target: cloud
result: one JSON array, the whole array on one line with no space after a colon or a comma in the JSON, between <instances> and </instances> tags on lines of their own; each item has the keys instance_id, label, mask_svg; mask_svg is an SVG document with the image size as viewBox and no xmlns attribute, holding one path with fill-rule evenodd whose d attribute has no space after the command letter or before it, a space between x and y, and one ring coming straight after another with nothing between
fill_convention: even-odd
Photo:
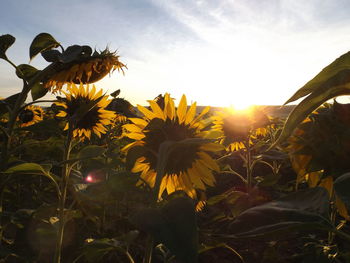
<instances>
[{"instance_id":1,"label":"cloud","mask_svg":"<svg viewBox=\"0 0 350 263\"><path fill-rule=\"evenodd\" d=\"M73 44L87 44L102 49L108 44L112 49L118 49L122 61L127 63L129 69L124 77L116 73L97 84L112 92L120 87L123 96L135 103L144 104L147 99L151 99L160 93L169 92L178 99L185 92L191 100L197 100L199 104L228 104L243 100L249 100L253 103L268 104L281 104L296 90L337 57L348 51L350 23L348 15L350 8L350 2L345 0L304 1L296 0L265 1L255 0L185 0L181 1L169 0L165 1L157 0L138 1L134 0L66 1L55 2L42 0L28 1L21 0L17 1L4 0L7 7L6 16L0 18L0 31L7 29L18 37L18 44L9 53L16 61L27 62L28 48L31 40L37 33L45 31L50 32L65 46ZM0 63L0 81L9 76L4 69ZM44 62L38 58L35 65L42 66Z\"/></svg>"}]
</instances>

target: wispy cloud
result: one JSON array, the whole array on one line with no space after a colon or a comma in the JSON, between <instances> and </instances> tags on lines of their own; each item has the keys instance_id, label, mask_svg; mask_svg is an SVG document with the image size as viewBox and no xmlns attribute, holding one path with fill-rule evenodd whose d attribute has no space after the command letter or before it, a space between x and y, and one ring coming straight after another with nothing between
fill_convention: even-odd
<instances>
[{"instance_id":1,"label":"wispy cloud","mask_svg":"<svg viewBox=\"0 0 350 263\"><path fill-rule=\"evenodd\" d=\"M292 0L273 0L269 1L253 0L190 0L176 1L146 0L64 1L56 2L40 0L30 1L20 0L16 1L4 0L2 4L6 6L6 14L0 18L0 32L14 34L18 39L19 44L10 51L15 60L22 63L27 61L29 44L32 38L38 33L47 31L51 33L66 46L72 44L88 44L101 49L107 45L120 52L122 61L127 63L129 69L124 76L114 76L98 84L111 91L120 88L123 96L135 103L143 103L161 93L170 92L175 97L180 97L182 93L186 93L190 99L196 100L201 104L228 104L243 100L249 100L253 103L279 104L284 102L293 92L316 74L325 66L341 54L349 50L350 10L350 2L346 0L312 0L308 1ZM8 68L0 64L0 82L9 77ZM44 62L39 59L33 63L40 65Z\"/></svg>"}]
</instances>

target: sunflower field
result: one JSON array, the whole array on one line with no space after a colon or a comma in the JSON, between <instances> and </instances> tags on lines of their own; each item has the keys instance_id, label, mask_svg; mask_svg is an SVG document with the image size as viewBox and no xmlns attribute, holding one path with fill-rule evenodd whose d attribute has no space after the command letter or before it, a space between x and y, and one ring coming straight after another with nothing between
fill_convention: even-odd
<instances>
[{"instance_id":1,"label":"sunflower field","mask_svg":"<svg viewBox=\"0 0 350 263\"><path fill-rule=\"evenodd\" d=\"M285 104L300 100L287 117L257 105L245 111L197 106L195 102L189 105L184 94L178 102L167 92L147 101L146 105L133 105L126 99L120 97L120 89L107 95L96 82L110 74L124 74L127 68L116 52L108 50L98 51L88 46L75 45L64 47L49 33L41 33L34 38L29 48L30 61L40 54L47 63L46 68L38 69L28 64L15 65L5 53L16 40L9 34L0 36L0 61L14 68L14 76L22 80L22 89L7 98L0 97L0 262L38 262L49 263L122 262L139 263L282 262L350 262L350 105L337 102L336 97L350 94L350 52L338 58L296 92Z\"/></svg>"}]
</instances>

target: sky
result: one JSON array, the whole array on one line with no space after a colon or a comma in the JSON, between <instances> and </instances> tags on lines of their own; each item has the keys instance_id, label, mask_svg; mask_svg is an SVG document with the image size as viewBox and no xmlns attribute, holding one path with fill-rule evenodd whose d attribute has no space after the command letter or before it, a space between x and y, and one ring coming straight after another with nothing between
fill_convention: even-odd
<instances>
[{"instance_id":1,"label":"sky","mask_svg":"<svg viewBox=\"0 0 350 263\"><path fill-rule=\"evenodd\" d=\"M226 106L235 105L239 107L251 104L266 105L281 105L297 90L335 59L350 50L350 0L198 0L63 0L59 1L45 0L0 0L0 34L10 34L16 37L16 42L8 51L8 57L16 64L29 63L29 46L34 37L41 32L48 32L65 47L76 44L87 45L102 50L107 46L112 50L117 50L121 60L128 68L124 75L115 72L96 84L96 88L101 88L110 93L118 89L122 90L120 96L128 100L133 104L145 104L159 94L169 93L178 101L182 94L186 94L188 102L197 101L197 105ZM12 67L3 60L0 63L0 97L6 97L21 90L21 81L17 79ZM38 68L44 68L47 64L39 55L30 63Z\"/></svg>"}]
</instances>

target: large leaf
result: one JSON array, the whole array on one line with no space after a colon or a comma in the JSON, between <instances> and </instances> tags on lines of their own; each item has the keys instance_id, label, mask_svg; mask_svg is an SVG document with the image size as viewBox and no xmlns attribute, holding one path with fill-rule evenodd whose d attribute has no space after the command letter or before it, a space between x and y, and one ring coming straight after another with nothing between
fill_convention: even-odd
<instances>
[{"instance_id":1,"label":"large leaf","mask_svg":"<svg viewBox=\"0 0 350 263\"><path fill-rule=\"evenodd\" d=\"M311 80L308 82L293 95L285 104L287 104L305 96L313 92L323 86L325 82L326 82L333 78L340 72L347 69L350 69L350 52L346 52L348 53L344 54L338 58L336 60L326 67L318 74Z\"/></svg>"},{"instance_id":2,"label":"large leaf","mask_svg":"<svg viewBox=\"0 0 350 263\"><path fill-rule=\"evenodd\" d=\"M0 114L8 112L8 108L13 109L14 106L18 98L21 94L22 93L17 93L15 94L10 96L3 100L0 100Z\"/></svg>"},{"instance_id":3,"label":"large leaf","mask_svg":"<svg viewBox=\"0 0 350 263\"><path fill-rule=\"evenodd\" d=\"M350 173L345 173L345 174L337 178L334 183L334 188L337 195L345 205L348 211L350 211L350 190L349 192L350 186Z\"/></svg>"},{"instance_id":4,"label":"large leaf","mask_svg":"<svg viewBox=\"0 0 350 263\"><path fill-rule=\"evenodd\" d=\"M28 80L32 78L39 70L32 66L27 64L22 64L18 66L17 65L16 74L17 76L22 79Z\"/></svg>"},{"instance_id":5,"label":"large leaf","mask_svg":"<svg viewBox=\"0 0 350 263\"><path fill-rule=\"evenodd\" d=\"M169 201L162 209L150 208L142 210L135 214L132 219L133 223L141 229L153 235L157 241L164 244L175 255L177 259L181 260L186 263L192 263L197 261L198 242L195 209L193 202L189 197L179 197Z\"/></svg>"},{"instance_id":6,"label":"large leaf","mask_svg":"<svg viewBox=\"0 0 350 263\"><path fill-rule=\"evenodd\" d=\"M45 167L35 163L22 163L11 167L7 169L4 173L15 174L31 174L42 175L46 177L52 181L58 189L58 185L56 180L53 175L49 172L48 168L52 167L50 166Z\"/></svg>"},{"instance_id":7,"label":"large leaf","mask_svg":"<svg viewBox=\"0 0 350 263\"><path fill-rule=\"evenodd\" d=\"M275 143L269 148L271 148L277 144L282 142L288 138L292 134L295 129L301 122L307 118L307 116L328 100L338 96L346 95L350 95L350 70L346 70L346 72L342 72L339 76L338 83L334 82L334 84L338 84L342 82L341 80L347 79L347 83L333 86L329 82L330 86L325 86L321 89L318 89L314 91L294 108L292 112L289 115L281 133L279 137ZM346 74L347 76L342 75Z\"/></svg>"},{"instance_id":8,"label":"large leaf","mask_svg":"<svg viewBox=\"0 0 350 263\"><path fill-rule=\"evenodd\" d=\"M38 136L45 136L56 135L60 135L62 134L62 130L60 126L58 121L54 119L46 119L42 121L34 124L33 125L21 128L22 130L26 130L30 131L34 133Z\"/></svg>"},{"instance_id":9,"label":"large leaf","mask_svg":"<svg viewBox=\"0 0 350 263\"><path fill-rule=\"evenodd\" d=\"M306 226L311 229L311 227L328 229L333 228L329 220L329 202L327 190L321 187L315 187L290 194L278 200L248 209L238 216L235 221L231 224L230 230L234 237L247 237L260 236L272 233L282 232L284 234L289 233L282 230L302 228Z\"/></svg>"},{"instance_id":10,"label":"large leaf","mask_svg":"<svg viewBox=\"0 0 350 263\"><path fill-rule=\"evenodd\" d=\"M59 46L60 45L50 34L46 33L41 33L35 37L31 44L29 52L30 54L30 59L34 58L35 56L41 52L55 48Z\"/></svg>"},{"instance_id":11,"label":"large leaf","mask_svg":"<svg viewBox=\"0 0 350 263\"><path fill-rule=\"evenodd\" d=\"M32 86L31 91L32 100L34 101L41 98L46 95L49 89L45 87L42 83L37 83Z\"/></svg>"},{"instance_id":12,"label":"large leaf","mask_svg":"<svg viewBox=\"0 0 350 263\"><path fill-rule=\"evenodd\" d=\"M78 155L79 158L84 159L97 157L102 155L106 150L106 148L102 146L94 145L89 145L80 150L80 151Z\"/></svg>"},{"instance_id":13,"label":"large leaf","mask_svg":"<svg viewBox=\"0 0 350 263\"><path fill-rule=\"evenodd\" d=\"M5 59L7 59L6 52L9 47L15 42L15 37L9 34L5 34L0 36L0 58Z\"/></svg>"}]
</instances>

